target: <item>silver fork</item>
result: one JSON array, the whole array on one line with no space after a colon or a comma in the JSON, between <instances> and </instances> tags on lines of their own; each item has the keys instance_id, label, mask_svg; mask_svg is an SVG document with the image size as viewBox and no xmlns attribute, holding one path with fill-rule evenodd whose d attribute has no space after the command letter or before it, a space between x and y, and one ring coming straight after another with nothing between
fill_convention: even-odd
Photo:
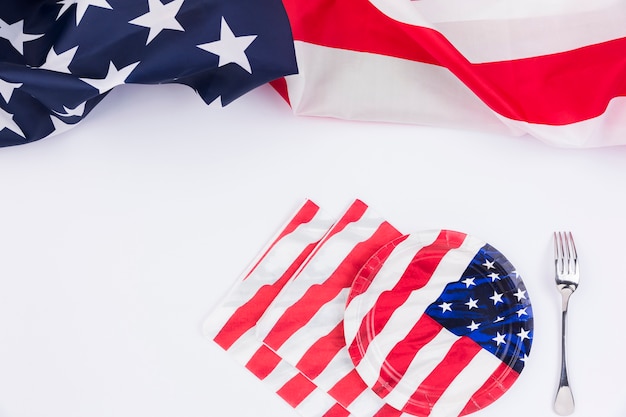
<instances>
[{"instance_id":1,"label":"silver fork","mask_svg":"<svg viewBox=\"0 0 626 417\"><path fill-rule=\"evenodd\" d=\"M567 372L566 349L567 319L567 314L569 299L577 288L579 283L579 266L575 244L571 232L554 232L555 261L555 277L557 288L561 294L562 298L562 319L561 328L562 332L561 345L561 368L559 384L554 403L554 408L557 413L561 415L568 415L574 412L574 398L569 384Z\"/></svg>"}]
</instances>

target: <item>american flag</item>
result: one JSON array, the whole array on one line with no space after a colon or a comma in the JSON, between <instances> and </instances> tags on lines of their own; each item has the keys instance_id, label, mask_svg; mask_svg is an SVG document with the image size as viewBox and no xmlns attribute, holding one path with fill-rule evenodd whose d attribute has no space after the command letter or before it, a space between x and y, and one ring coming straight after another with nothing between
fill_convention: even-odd
<instances>
[{"instance_id":1,"label":"american flag","mask_svg":"<svg viewBox=\"0 0 626 417\"><path fill-rule=\"evenodd\" d=\"M38 1L4 0L0 12L0 147L34 141L68 129L88 114L112 88L125 83L151 84L178 83L191 86L208 104L219 98L224 105L254 88L277 78L297 71L289 23L280 0L42 0Z\"/></svg>"},{"instance_id":2,"label":"american flag","mask_svg":"<svg viewBox=\"0 0 626 417\"><path fill-rule=\"evenodd\" d=\"M275 85L290 102L296 114L330 116L346 119L413 123L521 135L525 134L559 146L584 147L626 144L626 67L622 61L626 51L626 3L622 1L601 1L575 0L546 3L540 0L519 2L496 0L354 0L349 2L316 0L283 0L292 25L300 72Z\"/></svg>"},{"instance_id":3,"label":"american flag","mask_svg":"<svg viewBox=\"0 0 626 417\"><path fill-rule=\"evenodd\" d=\"M394 408L417 416L466 415L488 405L503 394L517 378L530 351L533 333L533 314L526 288L510 262L492 246L478 239L459 232L443 230L404 236L389 244L365 266L354 282L345 315L346 338L350 354L360 375L372 390Z\"/></svg>"}]
</instances>

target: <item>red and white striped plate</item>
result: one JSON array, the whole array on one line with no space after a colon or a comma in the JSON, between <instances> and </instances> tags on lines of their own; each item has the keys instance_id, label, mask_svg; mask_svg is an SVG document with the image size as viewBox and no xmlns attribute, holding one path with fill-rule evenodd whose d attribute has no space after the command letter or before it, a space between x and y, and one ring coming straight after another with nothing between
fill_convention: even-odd
<instances>
[{"instance_id":1,"label":"red and white striped plate","mask_svg":"<svg viewBox=\"0 0 626 417\"><path fill-rule=\"evenodd\" d=\"M525 285L509 261L492 246L478 238L451 230L436 230L402 236L381 248L363 267L352 284L345 311L344 328L347 348L358 373L368 386L389 404L401 412L418 416L444 416L465 415L483 408L499 398L514 382L523 368L532 343L533 315Z\"/></svg>"}]
</instances>

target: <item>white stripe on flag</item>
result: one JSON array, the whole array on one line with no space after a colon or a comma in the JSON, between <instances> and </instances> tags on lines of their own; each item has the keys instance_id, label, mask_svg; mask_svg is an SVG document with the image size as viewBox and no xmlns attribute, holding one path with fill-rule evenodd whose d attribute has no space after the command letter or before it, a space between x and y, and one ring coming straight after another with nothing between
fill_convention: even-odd
<instances>
[{"instance_id":1,"label":"white stripe on flag","mask_svg":"<svg viewBox=\"0 0 626 417\"><path fill-rule=\"evenodd\" d=\"M523 131L547 143L555 144L559 146L576 148L587 147L595 147L623 145L626 134L626 97L618 97L611 99L605 112L600 116L579 122L558 126L543 124L536 124L514 120L499 115L503 123L508 126L514 131Z\"/></svg>"},{"instance_id":2,"label":"white stripe on flag","mask_svg":"<svg viewBox=\"0 0 626 417\"><path fill-rule=\"evenodd\" d=\"M349 290L349 288L343 288L334 299L323 305L307 323L287 339L287 341L276 351L279 355L291 363L296 364L313 344L326 335L342 321L343 311Z\"/></svg>"},{"instance_id":3,"label":"white stripe on flag","mask_svg":"<svg viewBox=\"0 0 626 417\"><path fill-rule=\"evenodd\" d=\"M497 357L484 349L481 349L466 367L459 373L434 406L429 417L443 417L459 415L469 401L471 397L488 379L502 363Z\"/></svg>"},{"instance_id":4,"label":"white stripe on flag","mask_svg":"<svg viewBox=\"0 0 626 417\"><path fill-rule=\"evenodd\" d=\"M626 14L626 3L612 0L600 0L596 2L560 0L548 3L542 0L524 1L523 5L516 6L496 0L474 0L470 3L462 0L425 0L421 1L401 0L370 0L376 7L392 19L415 26L430 27L441 33L472 63L503 61L552 54L626 37L626 26L623 19ZM558 36L554 35L555 28L558 28ZM584 27L594 30L580 30Z\"/></svg>"},{"instance_id":5,"label":"white stripe on flag","mask_svg":"<svg viewBox=\"0 0 626 417\"><path fill-rule=\"evenodd\" d=\"M406 270L412 260L412 256L396 256L409 248L411 251L415 251L416 240L410 237L401 242L394 248L390 257L394 257L394 261L384 263L365 293L359 295L353 298L350 303L346 308L344 314L344 318L347 322L358 324L353 326L346 326L345 331L345 337L348 345L352 343L359 329L359 325L365 316L372 308L376 302L380 294L393 288L402 277L402 272ZM435 241L439 233L439 231L421 233L422 246L426 246Z\"/></svg>"},{"instance_id":6,"label":"white stripe on flag","mask_svg":"<svg viewBox=\"0 0 626 417\"><path fill-rule=\"evenodd\" d=\"M292 109L296 115L327 116L341 119L409 123L486 131L509 135L512 131L504 125L487 105L483 102L464 84L446 68L439 66L385 56L324 47L295 41L296 53L301 73L286 77ZM320 85L324 86L323 94L320 94ZM326 65L317 65L322 61Z\"/></svg>"}]
</instances>

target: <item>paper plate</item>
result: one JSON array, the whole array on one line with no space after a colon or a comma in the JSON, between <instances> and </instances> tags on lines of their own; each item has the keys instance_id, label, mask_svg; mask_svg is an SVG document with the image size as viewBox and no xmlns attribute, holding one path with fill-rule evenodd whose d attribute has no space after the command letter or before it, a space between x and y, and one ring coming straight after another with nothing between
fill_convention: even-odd
<instances>
[{"instance_id":1,"label":"paper plate","mask_svg":"<svg viewBox=\"0 0 626 417\"><path fill-rule=\"evenodd\" d=\"M533 333L533 317L531 304L523 281L509 261L491 245L477 238L456 231L436 230L403 236L384 246L364 265L352 284L345 311L344 326L347 347L357 371L366 384L392 407L415 416L451 416L468 414L483 408L495 401L512 385L522 370L531 348Z\"/></svg>"}]
</instances>

